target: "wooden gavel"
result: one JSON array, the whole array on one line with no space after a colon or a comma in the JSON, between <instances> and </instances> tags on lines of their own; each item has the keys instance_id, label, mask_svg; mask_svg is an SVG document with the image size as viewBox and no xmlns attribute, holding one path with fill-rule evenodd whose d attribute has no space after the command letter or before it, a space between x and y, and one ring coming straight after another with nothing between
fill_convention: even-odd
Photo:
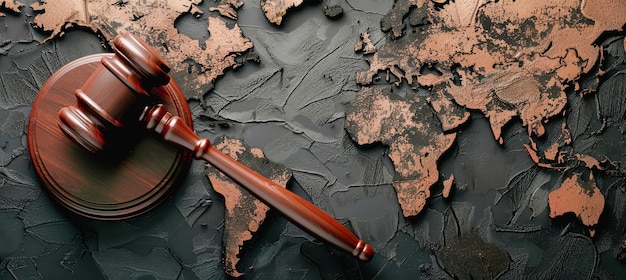
<instances>
[{"instance_id":1,"label":"wooden gavel","mask_svg":"<svg viewBox=\"0 0 626 280\"><path fill-rule=\"evenodd\" d=\"M163 105L143 105L141 99L150 98L151 88L168 84L170 79L168 65L160 55L143 41L128 33L114 38L115 55L102 58L101 63L81 88L76 90L77 105L65 107L59 111L60 127L69 138L92 153L104 151L114 134L118 135L127 126L134 126L138 123L161 136L165 141L192 152L194 158L204 160L219 170L266 204L275 209L301 228L319 238L349 253L363 261L369 261L374 253L372 247L356 237L353 233L325 212L307 201L224 154L211 145L209 140L200 138L193 130L177 117L168 112Z\"/></svg>"}]
</instances>

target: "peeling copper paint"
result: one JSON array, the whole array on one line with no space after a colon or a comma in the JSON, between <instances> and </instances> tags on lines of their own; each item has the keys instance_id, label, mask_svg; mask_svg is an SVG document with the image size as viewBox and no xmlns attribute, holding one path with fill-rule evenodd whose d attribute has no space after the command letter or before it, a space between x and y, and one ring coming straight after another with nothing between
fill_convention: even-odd
<instances>
[{"instance_id":1,"label":"peeling copper paint","mask_svg":"<svg viewBox=\"0 0 626 280\"><path fill-rule=\"evenodd\" d=\"M45 42L55 37L60 37L64 35L64 31L72 27L85 27L90 29L95 32L97 29L89 23L87 15L86 1L80 0L70 0L68 1L52 1L48 3L41 3L37 2L31 5L34 12L42 12L34 17L33 22L38 28L51 33L51 35L43 41Z\"/></svg>"},{"instance_id":2,"label":"peeling copper paint","mask_svg":"<svg viewBox=\"0 0 626 280\"><path fill-rule=\"evenodd\" d=\"M549 193L548 198L550 210L550 217L554 218L570 212L574 213L581 221L585 225L589 228L589 233L592 238L595 233L595 227L603 211L605 202L604 197L600 190L596 185L594 178L590 175L589 180L583 180L579 174L574 173L572 176L565 179L559 188Z\"/></svg>"},{"instance_id":3,"label":"peeling copper paint","mask_svg":"<svg viewBox=\"0 0 626 280\"><path fill-rule=\"evenodd\" d=\"M52 34L46 40L62 36L66 29L74 27L85 27L102 34L109 43L118 33L131 32L142 37L162 54L172 68L172 75L180 85L187 98L199 98L212 88L216 79L223 75L226 70L237 66L236 57L252 48L252 42L243 36L239 26L235 23L231 28L223 17L208 17L208 30L211 36L202 43L178 32L174 25L175 21L182 15L189 13L196 14L201 11L197 8L198 0L178 0L174 1L150 0L139 3L135 1L124 2L123 6L100 1L82 1L72 0L72 3L55 1L33 4L32 8L40 13L32 20L37 27ZM236 9L242 5L240 1L224 1L219 4L228 18L236 18Z\"/></svg>"},{"instance_id":4,"label":"peeling copper paint","mask_svg":"<svg viewBox=\"0 0 626 280\"><path fill-rule=\"evenodd\" d=\"M218 6L210 8L210 11L215 11L219 12L222 16L235 20L237 19L237 10L243 6L243 2L238 0L222 0Z\"/></svg>"},{"instance_id":5,"label":"peeling copper paint","mask_svg":"<svg viewBox=\"0 0 626 280\"><path fill-rule=\"evenodd\" d=\"M436 113L444 133L456 130L469 119L468 109L481 111L489 121L494 139L503 144L503 130L511 120L519 118L527 129L530 143L524 146L537 166L563 171L581 165L591 169L603 169L603 164L593 157L576 153L572 150L570 133L563 123L562 138L544 151L539 152L533 138L542 138L546 132L545 123L560 116L567 105L566 89L580 90L579 79L599 63L602 51L595 41L607 30L620 31L626 21L626 16L623 12L626 8L624 1L584 1L574 0L552 1L494 1L472 0L454 1L398 0L381 23L382 30L388 33L392 40L367 58L370 68L356 74L357 83L370 86L381 73L386 73L385 80L398 86L404 82L416 89L420 86L430 90L431 96L426 100ZM385 138L380 138L381 122L390 115L402 115L402 111L391 113L386 103L359 109L375 111L361 114L361 119L371 122L352 134L359 143L373 143L369 140L387 143ZM414 195L423 200L424 194L416 192L401 194L397 187L399 198ZM416 156L405 155L402 160L412 162ZM401 163L394 160L395 169L402 171ZM390 158L393 154L394 144L390 144ZM349 114L345 127L351 126ZM369 94L364 88L358 95ZM588 94L589 90L579 94Z\"/></svg>"},{"instance_id":6,"label":"peeling copper paint","mask_svg":"<svg viewBox=\"0 0 626 280\"><path fill-rule=\"evenodd\" d=\"M559 147L558 143L555 143L549 147L544 153L545 158L551 161L553 161L557 160L557 156L559 151Z\"/></svg>"},{"instance_id":7,"label":"peeling copper paint","mask_svg":"<svg viewBox=\"0 0 626 280\"><path fill-rule=\"evenodd\" d=\"M226 207L225 222L225 228L223 237L224 257L224 269L231 277L239 277L243 275L236 267L240 259L239 255L245 242L251 240L254 233L258 231L267 214L269 207L264 204L214 168L208 167L206 173L215 191L223 195ZM291 173L285 168L276 164L268 163L261 150L257 148L249 148L243 141L238 139L220 138L214 142L214 146L219 150L232 158L252 167L261 174L269 178L284 188L291 177Z\"/></svg>"},{"instance_id":8,"label":"peeling copper paint","mask_svg":"<svg viewBox=\"0 0 626 280\"><path fill-rule=\"evenodd\" d=\"M355 52L361 52L364 54L371 54L376 52L376 48L372 42L371 43L370 34L367 32L362 32L360 36L360 40L355 44L355 49L354 47Z\"/></svg>"},{"instance_id":9,"label":"peeling copper paint","mask_svg":"<svg viewBox=\"0 0 626 280\"><path fill-rule=\"evenodd\" d=\"M545 131L542 122L548 118L558 114L563 110L567 101L566 94L559 89L555 91L551 88L547 88L539 82L540 77L535 76L532 72L527 72L522 69L511 68L511 70L505 70L491 73L479 82L464 86L450 86L449 91L457 103L468 108L481 110L485 115L489 119L495 139L502 142L501 134L504 126L513 118L519 116L522 120L523 125L528 127L529 135L542 136Z\"/></svg>"},{"instance_id":10,"label":"peeling copper paint","mask_svg":"<svg viewBox=\"0 0 626 280\"><path fill-rule=\"evenodd\" d=\"M595 169L600 170L604 169L601 167L600 161L595 158L591 156L587 155L575 154L576 158L581 162L585 164L585 166L589 169Z\"/></svg>"},{"instance_id":11,"label":"peeling copper paint","mask_svg":"<svg viewBox=\"0 0 626 280\"><path fill-rule=\"evenodd\" d=\"M450 194L454 181L454 174L451 174L449 178L443 181L443 188L442 195L444 198L448 198Z\"/></svg>"},{"instance_id":12,"label":"peeling copper paint","mask_svg":"<svg viewBox=\"0 0 626 280\"><path fill-rule=\"evenodd\" d=\"M535 163L539 166L542 167L550 167L550 165L542 163L536 150L536 149L527 144L524 144L524 146L532 160Z\"/></svg>"},{"instance_id":13,"label":"peeling copper paint","mask_svg":"<svg viewBox=\"0 0 626 280\"><path fill-rule=\"evenodd\" d=\"M274 24L281 25L284 17L289 9L292 9L300 6L303 2L303 0L261 0L261 7L267 19Z\"/></svg>"},{"instance_id":14,"label":"peeling copper paint","mask_svg":"<svg viewBox=\"0 0 626 280\"><path fill-rule=\"evenodd\" d=\"M21 9L24 5L21 3L15 0L4 0L0 1L0 10L5 9L10 11L14 13L20 13L20 7ZM0 13L0 17L6 16L5 15L5 14L1 12Z\"/></svg>"},{"instance_id":15,"label":"peeling copper paint","mask_svg":"<svg viewBox=\"0 0 626 280\"><path fill-rule=\"evenodd\" d=\"M250 267L251 271L246 273L246 278L296 279L304 273L308 276L315 275L345 275L349 271L357 271L362 278L373 278L392 279L398 275L406 275L413 272L417 273L416 277L445 279L450 278L440 267L440 263L435 260L433 248L442 248L447 245L452 245L455 238L441 237L440 230L442 222L448 224L453 215L445 215L445 221L441 216L441 203L455 207L458 226L444 226L446 232L453 232L453 236L464 223L480 228L479 236L486 242L502 247L510 254L509 270L498 279L526 278L537 279L546 279L565 278L569 279L586 278L620 278L619 274L615 275L610 272L615 266L611 259L612 250L619 250L623 240L624 212L620 210L624 204L624 184L616 184L609 187L611 181L602 178L597 180L597 185L606 195L607 208L596 231L600 234L597 238L591 239L579 235L580 230L577 226L551 225L550 221L537 216L542 214L548 217L547 204L547 197L551 183L543 180L555 179L562 173L533 167L530 170L539 170L538 178L542 175L549 177L541 180L537 179L529 187L527 182L535 178L534 172L527 172L532 175L519 176L525 183L509 183L512 188L507 195L521 206L509 208L509 202L504 199L497 205L488 205L496 215L505 217L501 225L497 219L493 223L487 220L479 225L477 220L481 213L482 205L474 189L468 188L452 195L467 193L471 196L460 195L452 199L438 202L439 206L424 210L419 219L407 220L400 219L398 228L389 225L386 231L392 232L393 240L383 242L381 236L381 223L377 223L379 217L390 217L377 214L384 210L395 215L397 206L386 207L384 203L378 203L375 208L370 204L353 208L354 213L364 215L350 219L350 224L362 237L373 236L367 239L390 249L381 251L378 259L367 264L357 264L353 262L340 262L336 260L342 256L327 253L326 248L319 244L312 245L299 235L281 234L283 228L273 229L265 226L262 233L263 239L278 240L263 247L252 244L246 247L246 258L239 263L240 270ZM52 229L60 223L71 225L63 215L55 215L53 219L48 216L55 208L44 198L48 196L38 195L35 181L32 189L35 196L27 195L21 191L10 191L12 178L0 178L3 194L2 206L19 205L20 212L19 219L14 220L19 224L24 223L27 231L19 230L13 232L18 236L17 242L10 243L17 239L5 238L1 244L11 244L11 246L0 246L0 251L17 249L5 258L6 267L0 273L6 277L29 278L23 271L29 269L35 273L33 278L37 279L40 272L40 277L47 278L60 272L68 274L67 278L104 278L122 274L128 279L131 270L140 271L146 269L158 278L171 275L166 268L166 273L157 273L164 270L155 268L154 263L163 268L169 263L179 263L183 270L180 275L190 278L196 278L189 270L191 268L199 279L223 279L222 270L223 259L220 241L224 226L221 215L214 215L214 211L221 212L220 208L215 207L199 220L195 228L187 228L177 215L169 210L151 212L151 218L140 225L134 223L129 227L126 223L107 228L117 233L120 238L115 238L106 231L98 236L100 240L107 239L116 243L114 251L124 247L142 251L147 253L150 246L163 246L167 243L167 249L172 256L163 259L147 258L152 262L150 266L137 265L137 260L147 259L145 254L135 255L131 258L119 258L99 244L96 253L90 244L94 244L89 236L78 235L71 241L57 241L57 236L66 236L67 234L60 235L58 230ZM594 124L577 120L574 115L586 111L572 103L582 94L578 92L568 93L568 117L568 122L578 148L588 150L602 163L602 155L606 155L618 160L621 153L604 148L601 142L590 149L578 145L585 140L600 141L616 138L611 133L624 128L624 121L620 119L618 113L614 121L609 120L604 133L594 134L598 127ZM546 125L546 134L542 137L532 137L539 143L534 147L545 162L549 162L546 147L550 147L550 142L545 143L546 138L553 139L551 133L559 131L551 130L559 125L554 123L562 118L558 116L549 120L552 124ZM54 46L50 44L33 49L35 55L41 50L49 51L49 47L60 48L70 42L77 52L85 52L85 42L75 42L77 37L81 39L88 36L79 35L83 32L72 32L75 34L68 34L73 40L54 40ZM513 145L516 136L526 137L524 130L519 130L517 122L505 130L505 144L500 147L509 155L516 153L518 148ZM328 193L334 193L338 186L323 183L310 183L307 190L314 200L324 203ZM22 173L23 178L32 177L27 169L26 156L21 156L14 161L13 166L9 166L0 173L13 170ZM491 132L482 126L483 119L474 119L458 131L475 131L479 134L491 136ZM299 166L307 173L322 172L323 169L305 165L311 161L299 158L292 160L294 166ZM376 190L376 196L371 192L366 197L380 198L381 191L391 179L384 176L385 180L371 181L364 181L369 184L386 184L382 186L366 188ZM347 38L353 39L347 41L348 47L343 49L343 55L352 57L354 42L360 35L354 31ZM366 173L368 178L383 177L372 164L367 164L361 171ZM325 21L318 22L320 28L340 27L347 21ZM263 85L257 84L242 89L255 89L259 87L260 91L272 92L270 85L278 84L263 81ZM29 77L38 72L32 71L6 77L4 81L8 83L17 78ZM37 57L31 55L13 56L9 54L6 59L0 59L4 65L11 64L13 59ZM344 150L339 148L329 149L325 146L317 150L311 149L312 154L319 156L320 151L339 151L337 155L343 155ZM3 233L9 232L14 223L5 214L2 218L4 228ZM471 215L463 215L465 209L460 209L459 204L465 204L465 208L474 207L472 211L479 214L472 218ZM609 103L621 100L610 96L618 93L614 90L606 90L608 96L603 98ZM248 34L258 38L265 38L267 31L256 28L259 30ZM494 156L482 147L473 146L473 150L479 151L487 158ZM202 130L206 129L207 118L199 118L196 125ZM295 141L282 141L274 145L281 147L294 146ZM507 160L505 170L516 171L517 164ZM558 158L570 153L566 147L559 145ZM445 157L457 162L461 153L448 153ZM463 182L463 174L457 172L455 184L460 187ZM68 55L59 50L58 55L62 63L67 62ZM595 107L591 106L589 110L592 121L597 121ZM346 20L358 13L347 6ZM522 212L526 215L532 211L534 219L517 218ZM33 69L48 69L44 63L32 64ZM237 85L242 81L236 79L224 85L229 87ZM357 8L363 8L359 1L347 1ZM588 96L584 99L593 105L595 96ZM287 76L294 73L287 66L283 72ZM280 156L288 155L289 151L277 149ZM465 245L452 253L461 254L463 248L473 248ZM299 172L298 183L307 182L302 177L303 172ZM350 192L354 196L354 200L363 199L364 195L360 195ZM284 61L276 65L277 68L286 66L290 62ZM337 62L320 61L319 67ZM609 76L604 76L598 83L601 87ZM24 22L29 22L33 19L23 14ZM21 201L35 201L34 203L24 202L13 204L14 199ZM379 15L368 12L365 17L376 17ZM415 13L403 20L408 24ZM447 167L441 167L442 173L449 174ZM559 232L561 227L569 228L569 232ZM375 28L379 24L377 19L370 27ZM336 172L337 168L327 164L331 171ZM372 226L370 231L358 230L362 228ZM351 178L358 178L358 174L352 171ZM432 0L443 4L450 0ZM205 16L216 16L218 12L211 12ZM350 96L357 93L351 91L356 89L348 88ZM424 86L423 75L419 81L419 85ZM367 214L369 209L374 209L376 214ZM362 19L359 27L364 28L366 24ZM622 48L617 56L612 55L619 58L624 53ZM29 64L19 63L20 70ZM361 187L350 187L350 190L361 190ZM268 56L260 53L265 63ZM413 30L405 30L407 38ZM387 40L387 44L395 44L397 41ZM381 1L360 1L377 4ZM91 255L95 256L95 265L89 265L93 262ZM28 107L29 102L24 102L22 108ZM327 268L337 265L337 269L333 270ZM258 1L245 4L258 5ZM247 128L254 127L260 123L253 125L246 125ZM241 131L235 129L232 134L237 134ZM526 160L515 156L516 161ZM623 256L626 256L625 249L621 248ZM71 229L67 231L72 234L77 232ZM459 142L464 141L465 136L461 136ZM511 218L507 226L501 226ZM193 247L187 241L193 239ZM307 57L315 58L306 51ZM71 252L65 253L67 248L71 248ZM293 19L299 18L300 14L296 14ZM283 48L279 47L276 52L281 52ZM426 74L433 78L438 75ZM623 41L619 40L617 44L622 45ZM380 266L381 262L377 260L389 265ZM495 276L488 275L484 278L491 278ZM55 61L56 68L61 66ZM285 86L294 85L293 81ZM305 38L301 34L296 38ZM43 76L39 81L46 81ZM120 270L120 265L127 267ZM14 189L31 189L22 187ZM70 275L69 270L76 271ZM337 74L337 70L329 72ZM441 180L448 177L442 175ZM620 182L625 178L617 178ZM192 262L195 255L196 263ZM10 153L10 148L4 150ZM46 213L42 219L41 213ZM495 226L497 232L492 232ZM347 20L348 24L355 23ZM481 127L476 126L480 121ZM293 272L288 275L285 271ZM296 70L296 74L303 73ZM38 85L32 81L31 85ZM620 142L613 142L617 146ZM357 152L364 152L361 148ZM390 195L391 200L396 197ZM145 234L138 234L139 230ZM46 238L44 242L39 238ZM201 171L196 167L196 172ZM243 32L249 32L252 28ZM313 77L321 75L309 75ZM281 78L281 82L287 81ZM305 149L311 148L305 145ZM520 246L520 240L524 245ZM480 263L475 267L481 267ZM266 20L261 17L260 21ZM353 148L352 144L347 147ZM351 278L352 274L346 277Z\"/></svg>"},{"instance_id":16,"label":"peeling copper paint","mask_svg":"<svg viewBox=\"0 0 626 280\"><path fill-rule=\"evenodd\" d=\"M433 87L432 94L428 100L431 106L436 113L442 127L443 132L447 133L455 130L468 121L470 117L470 113L446 95L446 90L439 82L445 76L438 76L430 74L432 75L425 75L426 79L420 82L423 86L428 86L422 83L428 81L437 86Z\"/></svg>"},{"instance_id":17,"label":"peeling copper paint","mask_svg":"<svg viewBox=\"0 0 626 280\"><path fill-rule=\"evenodd\" d=\"M582 166L589 170L606 171L613 171L622 172L618 164L611 161L607 158L601 160L589 155L578 153L569 145L572 143L571 131L567 128L565 121L561 121L561 131L553 142L545 150L541 151L537 146L536 142L532 138L530 144L524 145L531 158L537 165L541 167L558 171L566 171L577 167Z\"/></svg>"},{"instance_id":18,"label":"peeling copper paint","mask_svg":"<svg viewBox=\"0 0 626 280\"><path fill-rule=\"evenodd\" d=\"M438 181L439 177L437 162L440 156L449 149L456 137L456 133L444 134L437 118L432 110L422 98L417 96L410 96L404 99L392 93L389 87L367 87L360 91L351 109L347 114L345 127L355 141L361 145L379 142L389 146L389 157L393 162L396 172L393 181L404 216L415 216L424 208L426 201L430 196L430 187Z\"/></svg>"},{"instance_id":19,"label":"peeling copper paint","mask_svg":"<svg viewBox=\"0 0 626 280\"><path fill-rule=\"evenodd\" d=\"M198 18L199 17L203 14L203 11L196 5L198 5L204 0L192 0L192 3L191 8L189 12L190 13L196 17ZM219 13L223 16L225 16L226 15Z\"/></svg>"},{"instance_id":20,"label":"peeling copper paint","mask_svg":"<svg viewBox=\"0 0 626 280\"><path fill-rule=\"evenodd\" d=\"M457 72L461 77L461 86L450 85L450 93L459 105L482 111L490 120L495 139L501 142L502 128L515 117L520 117L531 135L541 136L544 131L542 123L562 111L567 101L564 89L579 78L581 73L586 73L596 64L600 54L600 48L593 43L604 30L619 30L626 21L626 16L619 12L624 4L617 1L607 1L606 5L615 9L602 8L602 13L596 11L602 6L594 4L581 5L580 1L569 0L552 3L531 1L513 1L488 2L477 0L447 2L440 10L432 1L398 1L383 23L383 29L390 29L394 37L402 37L405 26L401 21L415 7L414 13L425 12L426 21L433 22L425 28L381 49L369 59L371 69L357 74L357 81L365 85L370 84L378 71L388 71L401 81L405 79L409 85L422 77L420 70L426 64L437 63L437 69L444 73Z\"/></svg>"}]
</instances>

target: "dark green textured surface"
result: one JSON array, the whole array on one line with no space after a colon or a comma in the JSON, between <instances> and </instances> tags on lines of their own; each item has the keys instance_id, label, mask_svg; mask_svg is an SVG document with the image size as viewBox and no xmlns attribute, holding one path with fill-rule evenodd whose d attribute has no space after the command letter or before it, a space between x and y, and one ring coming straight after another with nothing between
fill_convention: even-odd
<instances>
[{"instance_id":1,"label":"dark green textured surface","mask_svg":"<svg viewBox=\"0 0 626 280\"><path fill-rule=\"evenodd\" d=\"M597 183L607 202L593 239L573 215L550 219L546 204L549 191L559 186L563 173L537 168L521 145L528 142L527 130L517 120L505 128L502 146L494 141L486 117L474 112L468 125L459 130L458 138L439 164L442 174L455 174L456 183L450 199L443 199L439 185L432 188L433 194L420 216L404 219L391 184L394 172L383 145L357 146L344 131L345 111L360 89L355 80L355 73L368 68L364 56L353 51L361 32L369 31L374 45L394 44L381 29L381 18L391 10L391 1L343 1L324 3L343 7L343 16L330 20L322 13L322 4L308 5L288 15L282 28L271 25L262 15L258 1L245 1L238 19L244 35L252 40L261 63L247 62L239 71L229 71L204 98L204 105L194 101L190 104L197 133L212 140L222 135L243 139L248 146L261 148L269 160L284 165L294 173L288 188L329 212L375 248L377 255L370 263L362 263L321 244L272 211L254 239L244 246L239 267L248 279L447 279L454 275L460 279L500 277L504 279L618 279L626 274L626 266L616 259L625 236L626 179L616 174L595 174ZM225 279L222 264L222 235L224 231L224 200L210 188L203 163L195 162L176 196L144 216L121 222L89 221L66 213L44 192L29 160L24 134L31 104L39 88L56 69L78 57L105 51L97 36L85 30L69 30L65 36L40 45L36 42L48 36L30 27L33 12L26 6L19 15L10 13L0 19L0 279ZM606 156L617 162L624 162L625 96L624 33L614 33L601 40L605 47L605 65L615 65L600 81L597 93L584 97L568 92L567 123L573 135L575 149L597 157ZM191 22L184 32L205 28L201 19L184 18ZM546 130L559 136L560 122L546 123ZM582 77L581 85L593 84L593 77ZM213 1L200 5L207 15ZM189 196L200 196L205 203L198 203ZM402 87L396 91L411 94L411 89ZM607 120L607 128L601 132L603 118Z\"/></svg>"}]
</instances>

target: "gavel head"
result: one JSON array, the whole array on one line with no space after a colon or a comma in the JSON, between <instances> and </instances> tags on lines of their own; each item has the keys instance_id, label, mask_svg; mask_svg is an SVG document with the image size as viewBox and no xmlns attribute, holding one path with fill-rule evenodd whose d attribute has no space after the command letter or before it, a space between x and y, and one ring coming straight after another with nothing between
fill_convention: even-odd
<instances>
[{"instance_id":1,"label":"gavel head","mask_svg":"<svg viewBox=\"0 0 626 280\"><path fill-rule=\"evenodd\" d=\"M102 58L101 63L81 88L75 90L77 101L75 106L64 107L59 111L60 127L71 139L92 153L101 152L106 146L111 134L115 131L123 131L129 110L139 99L149 96L151 87L166 85L169 81L169 67L162 57L142 40L128 33L117 36L114 40L114 47L115 53L111 56Z\"/></svg>"}]
</instances>

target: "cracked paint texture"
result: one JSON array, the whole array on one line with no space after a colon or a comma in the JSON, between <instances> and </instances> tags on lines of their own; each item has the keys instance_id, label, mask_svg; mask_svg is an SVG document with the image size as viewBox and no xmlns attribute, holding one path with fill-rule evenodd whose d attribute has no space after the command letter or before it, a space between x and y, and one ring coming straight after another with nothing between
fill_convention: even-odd
<instances>
[{"instance_id":1,"label":"cracked paint texture","mask_svg":"<svg viewBox=\"0 0 626 280\"><path fill-rule=\"evenodd\" d=\"M209 166L206 173L214 189L224 197L226 209L225 226L223 241L225 258L224 268L227 273L235 278L243 275L237 267L244 243L251 240L254 234L258 231L270 208L216 169ZM287 183L291 179L291 174L289 170L277 164L268 161L259 148L250 148L239 139L221 138L213 143L216 148L230 157L253 169L282 187L286 187Z\"/></svg>"},{"instance_id":2,"label":"cracked paint texture","mask_svg":"<svg viewBox=\"0 0 626 280\"><path fill-rule=\"evenodd\" d=\"M169 1L153 0L140 2L134 1L74 1L70 3L58 1L31 4L34 11L38 12L33 21L38 28L51 33L46 40L61 36L70 28L87 28L103 36L106 42L111 42L117 34L131 32L141 37L158 51L170 65L172 69L170 73L181 87L186 97L190 99L200 99L213 87L215 82L227 70L241 65L235 59L252 48L252 42L243 36L240 27L219 16L208 16L206 20L208 25L209 38L203 41L196 40L178 32L174 24L181 16L191 13L198 14L202 13L196 6L202 1L194 0L183 0ZM232 19L236 19L236 11L243 4L238 1L222 1L214 10L223 16Z\"/></svg>"},{"instance_id":3,"label":"cracked paint texture","mask_svg":"<svg viewBox=\"0 0 626 280\"><path fill-rule=\"evenodd\" d=\"M582 179L580 174L573 174L572 176L565 179L559 188L553 191L548 195L548 199L550 208L550 217L553 218L569 212L574 213L581 221L585 225L589 227L590 235L593 237L595 233L595 228L603 211L605 203L604 197L595 182L593 175L587 180Z\"/></svg>"},{"instance_id":4,"label":"cracked paint texture","mask_svg":"<svg viewBox=\"0 0 626 280\"><path fill-rule=\"evenodd\" d=\"M368 58L369 70L357 73L356 82L367 86L373 84L381 72L386 73L385 80L398 86L405 82L415 90L421 87L430 89L431 99L411 101L428 103L437 112L444 133L453 131L470 120L468 110L478 110L488 119L495 140L503 144L503 131L512 120L521 119L532 145L523 144L535 162L541 167L552 167L564 162L564 151L571 142L566 139L545 152L543 159L555 164L540 163L534 138L543 137L546 132L544 124L563 114L568 100L566 90L574 90L584 95L596 89L593 84L584 88L578 83L581 76L590 73L600 62L602 48L595 43L604 32L622 30L626 19L623 14L615 11L626 9L624 1L605 1L601 3L571 0L550 2L510 1L493 2L477 0L452 1L398 0L381 22L381 27L392 41ZM571 152L566 161L592 169L603 169L601 162L592 156ZM353 138L360 144L374 142L362 140L370 137L385 144L384 137L379 139L375 124L360 131L352 130ZM407 161L394 161L395 170L401 174ZM371 110L385 112L386 107L362 107L352 111ZM397 188L399 200L408 195ZM569 135L569 128L563 127L562 135ZM404 211L414 216L420 211ZM351 131L349 120L345 126ZM369 94L365 88L360 94ZM595 75L603 76L603 70ZM375 111L368 116L378 115ZM402 115L400 111L392 115Z\"/></svg>"},{"instance_id":5,"label":"cracked paint texture","mask_svg":"<svg viewBox=\"0 0 626 280\"><path fill-rule=\"evenodd\" d=\"M273 24L278 26L282 25L285 17L290 11L295 10L307 3L315 3L315 1L305 0L261 0L260 5L267 20ZM337 1L327 0L323 0L322 11L328 18L334 19L343 16L343 8L339 5L333 3Z\"/></svg>"},{"instance_id":6,"label":"cracked paint texture","mask_svg":"<svg viewBox=\"0 0 626 280\"><path fill-rule=\"evenodd\" d=\"M430 187L439 180L439 173L437 167L437 162L440 156L450 148L457 134L444 134L440 124L434 113L424 100L415 96L404 98L399 97L388 87L379 88L369 87L360 91L352 108L346 117L345 127L359 145L363 145L379 142L389 146L389 156L394 164L396 173L393 180L393 185L398 195L398 200L406 217L416 215L423 209L430 194Z\"/></svg>"},{"instance_id":7,"label":"cracked paint texture","mask_svg":"<svg viewBox=\"0 0 626 280\"><path fill-rule=\"evenodd\" d=\"M281 25L283 18L287 13L288 10L295 8L301 5L305 0L261 0L261 6L264 13L267 19L271 22L277 25Z\"/></svg>"},{"instance_id":8,"label":"cracked paint texture","mask_svg":"<svg viewBox=\"0 0 626 280\"><path fill-rule=\"evenodd\" d=\"M429 1L399 1L395 4L391 14L383 20L383 27L389 29L393 37L402 37L404 33L400 15L410 14L410 19L414 19L413 15L421 12L426 15L410 24L427 26L415 33L408 34L389 47L384 47L370 59L370 70L358 73L357 82L366 85L372 83L373 77L378 71L387 71L400 81L404 80L411 85L421 85L422 76L421 69L428 64L433 64L443 75L454 74L461 76L456 84L448 80L441 81L449 86L448 91L451 98L461 106L482 111L490 120L495 139L501 141L501 129L515 117L519 117L532 135L542 136L544 132L542 122L560 113L567 101L563 90L583 73L587 72L598 62L599 48L593 43L603 31L621 29L617 19L605 23L603 18L593 22L592 16L594 8L576 1L530 3L523 1L497 3L469 0L440 4ZM618 10L625 7L618 0L606 4Z\"/></svg>"},{"instance_id":9,"label":"cracked paint texture","mask_svg":"<svg viewBox=\"0 0 626 280\"><path fill-rule=\"evenodd\" d=\"M624 274L626 213L626 181L623 168L626 157L625 110L626 90L623 18L613 15L623 1L588 1L572 12L593 20L550 20L554 27L615 29L602 34L590 47L600 57L577 66L585 58L579 49L548 57L560 74L525 70L488 77L513 89L527 82L509 78L531 75L542 89L556 77L572 77L574 67L581 75L565 85L566 107L543 123L544 136L531 135L518 114L504 125L496 142L491 121L482 110L460 106L449 89L467 86L480 94L480 81L488 76L470 75L480 70L458 66L442 67L442 61L420 65L419 80L408 86L390 71L403 75L404 68L379 71L371 85L356 85L356 74L370 69L366 60L374 56L353 49L366 31L378 54L400 46L418 33L451 32L441 21L434 22L426 6L443 12L453 1L435 0L423 7L404 8L410 1L394 1L364 0L327 1L344 9L341 19L331 20L314 6L296 10L278 27L265 19L259 1L244 0L238 11L237 25L254 44L260 61L226 73L202 102L190 101L195 129L202 137L240 139L248 146L262 148L266 158L292 170L290 190L312 201L374 246L377 255L370 263L361 263L319 242L278 215L269 215L251 240L243 245L236 268L248 279L404 279L408 275L422 279L458 279L496 278L501 279L619 279ZM68 28L63 36L38 43L51 34L34 27L33 19L47 11L32 12L33 1L22 0L21 14L1 7L0 28L0 225L0 279L127 279L131 277L157 279L229 279L225 271L225 200L212 189L203 162L194 162L185 181L172 199L140 218L108 223L77 219L64 212L42 189L29 163L23 124L37 91L55 70L80 56L107 51L88 28ZM420 100L419 109L442 128L434 135L456 135L451 147L436 161L439 179L431 188L427 204L416 217L404 218L392 180L397 174L388 146L376 144L358 145L344 129L346 118L361 91L374 91L399 103ZM584 182L591 170L605 206L590 238L589 228L573 213L550 219L549 195L576 172ZM229 28L235 26L224 4L232 1L206 1L179 15L178 28L189 23L207 39L208 16L221 16ZM489 31L513 46L529 45L518 21L505 25L492 25ZM533 107L500 89L487 97L504 99L516 105L496 104L516 114ZM505 5L532 7L511 1L489 1L480 5L501 5L504 13L512 12ZM475 17L474 26L484 29L488 16ZM572 1L548 2L570 9ZM382 89L387 83L397 83L400 88ZM132 1L110 1L114 4L134 5ZM522 69L531 56L521 56ZM520 61L498 66L503 70ZM500 49L489 48L497 57ZM416 41L418 47L429 42Z\"/></svg>"},{"instance_id":10,"label":"cracked paint texture","mask_svg":"<svg viewBox=\"0 0 626 280\"><path fill-rule=\"evenodd\" d=\"M370 35L368 32L364 32L360 34L361 39L355 44L355 52L363 52L363 54L371 54L375 53L376 49L376 48L372 42L371 43Z\"/></svg>"}]
</instances>

